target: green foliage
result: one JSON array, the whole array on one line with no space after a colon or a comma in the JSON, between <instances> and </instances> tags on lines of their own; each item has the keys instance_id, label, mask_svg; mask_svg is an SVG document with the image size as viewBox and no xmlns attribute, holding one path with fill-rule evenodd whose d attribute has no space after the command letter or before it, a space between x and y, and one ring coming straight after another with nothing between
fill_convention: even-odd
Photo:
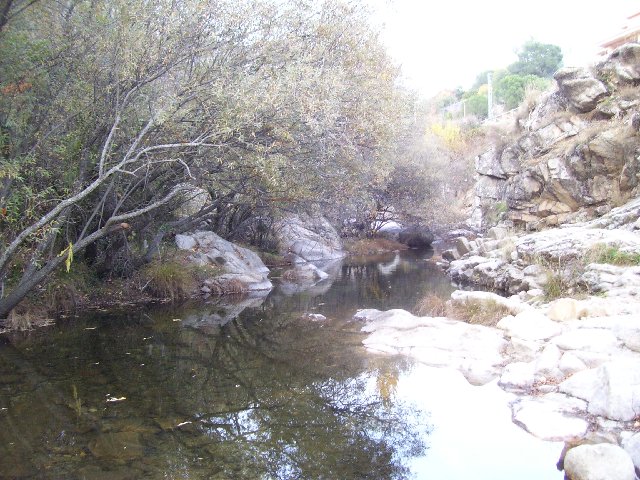
<instances>
[{"instance_id":1,"label":"green foliage","mask_svg":"<svg viewBox=\"0 0 640 480\"><path fill-rule=\"evenodd\" d=\"M546 278L543 287L544 297L547 302L558 298L570 296L580 292L580 288L578 284L579 277L584 272L584 266L580 260L574 259L552 258L534 257L532 262L543 267Z\"/></svg>"},{"instance_id":2,"label":"green foliage","mask_svg":"<svg viewBox=\"0 0 640 480\"><path fill-rule=\"evenodd\" d=\"M529 40L523 44L521 48L517 50L518 60L509 66L508 70L513 74L525 76L530 75L547 78L552 76L554 72L558 70L562 64L563 56L560 47L552 44L545 44L533 40Z\"/></svg>"},{"instance_id":3,"label":"green foliage","mask_svg":"<svg viewBox=\"0 0 640 480\"><path fill-rule=\"evenodd\" d=\"M488 98L486 94L481 94L477 93L468 97L466 101L467 103L467 111L471 114L476 116L481 119L487 118L488 114Z\"/></svg>"},{"instance_id":4,"label":"green foliage","mask_svg":"<svg viewBox=\"0 0 640 480\"><path fill-rule=\"evenodd\" d=\"M0 238L8 248L0 252L0 283L16 256L32 253L36 272L65 259L56 257L59 231L80 251L87 243L111 235L114 241L104 243L106 259L126 247L116 235L124 229L149 242L160 229L180 221L181 190L194 183L215 193L213 201L224 207L208 213L213 224L231 229L255 211L320 202L328 198L347 198L371 192L389 178L391 152L406 127L412 105L408 95L396 87L398 73L358 2L297 0L284 2L265 0L151 0L143 2L78 0L71 9L66 2L36 2L3 27L0 37L0 212ZM15 287L25 291L43 280L31 275L21 279ZM0 298L0 319L13 307Z\"/></svg>"},{"instance_id":5,"label":"green foliage","mask_svg":"<svg viewBox=\"0 0 640 480\"><path fill-rule=\"evenodd\" d=\"M515 108L524 100L527 89L543 90L548 86L549 82L541 77L529 74L525 75L515 74L505 76L497 82L495 90L497 99L509 109Z\"/></svg>"},{"instance_id":6,"label":"green foliage","mask_svg":"<svg viewBox=\"0 0 640 480\"><path fill-rule=\"evenodd\" d=\"M627 252L620 250L620 247L613 245L609 246L601 244L595 246L587 253L586 257L588 262L598 263L602 263L620 266L640 266L640 253L634 252Z\"/></svg>"}]
</instances>

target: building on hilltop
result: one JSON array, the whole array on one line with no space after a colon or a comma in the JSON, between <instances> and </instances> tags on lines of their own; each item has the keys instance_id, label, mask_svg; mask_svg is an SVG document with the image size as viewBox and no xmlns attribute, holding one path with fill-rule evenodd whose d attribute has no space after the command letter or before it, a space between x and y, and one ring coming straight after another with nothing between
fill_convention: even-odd
<instances>
[{"instance_id":1,"label":"building on hilltop","mask_svg":"<svg viewBox=\"0 0 640 480\"><path fill-rule=\"evenodd\" d=\"M629 16L628 16L624 25L616 34L609 37L605 40L601 42L599 46L600 50L599 54L602 56L606 56L621 45L632 42L640 42L640 12L637 12Z\"/></svg>"}]
</instances>

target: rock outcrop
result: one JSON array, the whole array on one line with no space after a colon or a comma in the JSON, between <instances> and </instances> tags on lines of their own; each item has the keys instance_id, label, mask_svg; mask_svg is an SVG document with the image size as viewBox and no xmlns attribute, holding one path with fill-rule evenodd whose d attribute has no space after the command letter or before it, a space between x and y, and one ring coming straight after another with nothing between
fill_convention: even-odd
<instances>
[{"instance_id":1,"label":"rock outcrop","mask_svg":"<svg viewBox=\"0 0 640 480\"><path fill-rule=\"evenodd\" d=\"M343 249L342 242L336 229L322 216L314 217L307 214L301 215L290 215L277 222L274 226L274 230L280 252L283 256L291 261L292 267L282 274L282 283L288 291L300 291L329 278L339 262L346 254Z\"/></svg>"},{"instance_id":2,"label":"rock outcrop","mask_svg":"<svg viewBox=\"0 0 640 480\"><path fill-rule=\"evenodd\" d=\"M550 280L560 280L569 288L580 286L594 292L607 292L611 295L630 295L640 284L640 267L620 267L596 263L599 250L611 248L628 255L640 255L640 232L639 228L640 199L636 199L623 206L616 208L601 217L591 221L522 235L497 227L491 228L485 237L470 241L459 239L451 249L442 254L448 273L455 282L508 293L530 292L532 296L541 295L541 291Z\"/></svg>"},{"instance_id":3,"label":"rock outcrop","mask_svg":"<svg viewBox=\"0 0 640 480\"><path fill-rule=\"evenodd\" d=\"M301 215L290 215L279 221L273 226L278 243L278 247L281 254L290 258L293 263L302 263L306 262L313 263L339 259L345 256L340 238L335 228L322 216L313 217L307 214Z\"/></svg>"},{"instance_id":4,"label":"rock outcrop","mask_svg":"<svg viewBox=\"0 0 640 480\"><path fill-rule=\"evenodd\" d=\"M412 248L425 248L431 246L434 240L434 235L429 228L422 226L412 226L401 229L399 232L397 239L400 243L404 244Z\"/></svg>"},{"instance_id":5,"label":"rock outcrop","mask_svg":"<svg viewBox=\"0 0 640 480\"><path fill-rule=\"evenodd\" d=\"M640 194L640 136L632 121L640 112L640 89L637 85L640 71L637 61L640 55L640 44L628 44L613 52L607 60L596 67L594 72L580 68L564 68L556 72L557 90L543 97L525 120L519 122L520 131L512 134L511 140L479 156L475 161L478 176L472 221L475 227L482 228L501 222L528 229L539 229L568 222L583 221L596 217Z\"/></svg>"},{"instance_id":6,"label":"rock outcrop","mask_svg":"<svg viewBox=\"0 0 640 480\"><path fill-rule=\"evenodd\" d=\"M176 235L176 244L180 250L191 251L190 260L199 266L214 265L221 268L226 273L205 280L201 291L206 294L235 293L269 290L273 287L271 281L267 278L269 270L255 252L227 241L210 231L197 231L191 234Z\"/></svg>"}]
</instances>

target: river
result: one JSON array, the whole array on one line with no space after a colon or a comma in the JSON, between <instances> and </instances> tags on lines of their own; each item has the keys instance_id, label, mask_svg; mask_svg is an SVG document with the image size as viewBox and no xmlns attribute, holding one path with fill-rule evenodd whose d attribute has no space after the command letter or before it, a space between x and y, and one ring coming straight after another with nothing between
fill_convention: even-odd
<instances>
[{"instance_id":1,"label":"river","mask_svg":"<svg viewBox=\"0 0 640 480\"><path fill-rule=\"evenodd\" d=\"M562 479L554 466L563 445L537 440L513 424L507 403L511 397L493 384L473 388L456 372L415 364L405 358L377 356L364 351L359 323L350 320L358 308L412 308L423 293L432 292L445 296L453 289L436 266L426 261L429 252L410 251L384 256L349 260L335 267L334 278L304 290L288 284L278 285L267 297L188 303L178 306L158 305L120 311L88 313L46 329L0 336L0 478L91 479L406 479ZM307 314L323 314L327 320L315 320Z\"/></svg>"}]
</instances>

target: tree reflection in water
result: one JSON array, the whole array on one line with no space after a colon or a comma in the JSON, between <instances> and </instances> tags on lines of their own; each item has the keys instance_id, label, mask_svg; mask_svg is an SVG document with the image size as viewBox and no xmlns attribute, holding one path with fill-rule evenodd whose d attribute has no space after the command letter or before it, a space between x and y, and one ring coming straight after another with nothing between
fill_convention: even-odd
<instances>
[{"instance_id":1,"label":"tree reflection in water","mask_svg":"<svg viewBox=\"0 0 640 480\"><path fill-rule=\"evenodd\" d=\"M403 366L391 360L371 358L362 350L357 326L343 320L325 323L300 320L295 313L281 313L267 307L248 309L237 319L220 326L213 311L131 314L122 319L85 320L59 332L12 338L12 347L0 348L0 377L15 373L16 364L24 374L0 392L0 406L6 409L0 417L0 476L37 473L43 478L89 478L107 474L117 478L142 477L153 478L288 479L297 478L314 479L407 478L406 459L424 452L428 427L417 409L393 400L394 382ZM127 400L106 404L106 394ZM201 322L185 322L190 315L200 315ZM180 316L186 325L172 320Z\"/></svg>"}]
</instances>

